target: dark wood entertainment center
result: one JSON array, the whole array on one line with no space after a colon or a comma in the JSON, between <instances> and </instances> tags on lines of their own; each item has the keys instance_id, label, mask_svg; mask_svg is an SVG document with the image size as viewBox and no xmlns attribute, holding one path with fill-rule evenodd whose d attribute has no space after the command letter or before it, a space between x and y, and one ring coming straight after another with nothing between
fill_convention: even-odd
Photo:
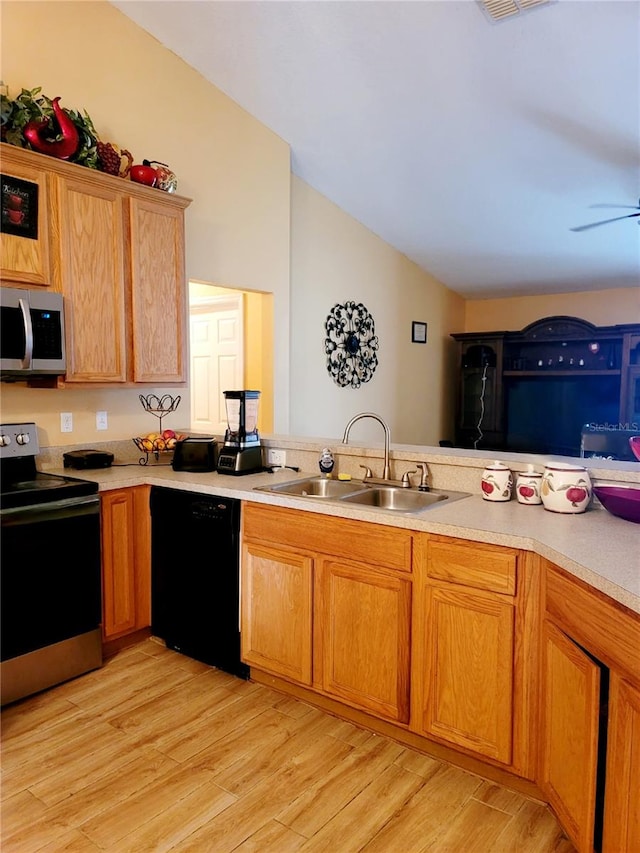
<instances>
[{"instance_id":1,"label":"dark wood entertainment center","mask_svg":"<svg viewBox=\"0 0 640 853\"><path fill-rule=\"evenodd\" d=\"M455 429L455 446L468 448L580 456L582 427L589 424L594 432L640 431L640 324L597 326L576 317L554 316L536 321L520 331L503 331L452 334L458 345L459 380Z\"/></svg>"}]
</instances>

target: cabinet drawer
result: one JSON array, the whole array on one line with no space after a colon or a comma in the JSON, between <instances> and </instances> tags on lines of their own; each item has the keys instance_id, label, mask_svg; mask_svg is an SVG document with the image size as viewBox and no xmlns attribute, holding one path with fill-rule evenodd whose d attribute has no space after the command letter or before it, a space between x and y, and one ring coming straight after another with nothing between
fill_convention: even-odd
<instances>
[{"instance_id":1,"label":"cabinet drawer","mask_svg":"<svg viewBox=\"0 0 640 853\"><path fill-rule=\"evenodd\" d=\"M340 556L348 555L350 559L410 573L412 557L412 536L410 532L401 529L300 511L249 503L243 503L243 533L246 538L268 542L313 552Z\"/></svg>"},{"instance_id":2,"label":"cabinet drawer","mask_svg":"<svg viewBox=\"0 0 640 853\"><path fill-rule=\"evenodd\" d=\"M495 592L514 595L516 590L516 575L518 550L459 540L443 539L436 536L429 536L427 540L427 574L431 578Z\"/></svg>"}]
</instances>

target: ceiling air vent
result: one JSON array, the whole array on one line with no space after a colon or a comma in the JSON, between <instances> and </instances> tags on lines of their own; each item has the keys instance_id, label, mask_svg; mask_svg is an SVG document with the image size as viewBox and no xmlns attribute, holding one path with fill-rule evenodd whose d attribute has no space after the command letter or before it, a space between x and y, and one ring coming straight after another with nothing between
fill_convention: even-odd
<instances>
[{"instance_id":1,"label":"ceiling air vent","mask_svg":"<svg viewBox=\"0 0 640 853\"><path fill-rule=\"evenodd\" d=\"M549 4L550 0L479 0L480 5L484 13L489 16L492 20L500 20L510 16L517 15L534 7Z\"/></svg>"}]
</instances>

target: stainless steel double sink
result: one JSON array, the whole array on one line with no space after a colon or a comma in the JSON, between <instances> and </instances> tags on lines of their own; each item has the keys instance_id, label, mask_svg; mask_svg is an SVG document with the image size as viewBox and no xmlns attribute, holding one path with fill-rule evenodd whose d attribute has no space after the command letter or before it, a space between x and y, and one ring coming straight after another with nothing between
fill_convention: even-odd
<instances>
[{"instance_id":1,"label":"stainless steel double sink","mask_svg":"<svg viewBox=\"0 0 640 853\"><path fill-rule=\"evenodd\" d=\"M399 514L418 514L445 502L449 503L469 496L470 493L438 490L420 491L415 489L380 483L371 484L364 481L344 481L315 477L271 485L255 487L254 490L306 498L310 500L336 502L359 505L370 509Z\"/></svg>"}]
</instances>

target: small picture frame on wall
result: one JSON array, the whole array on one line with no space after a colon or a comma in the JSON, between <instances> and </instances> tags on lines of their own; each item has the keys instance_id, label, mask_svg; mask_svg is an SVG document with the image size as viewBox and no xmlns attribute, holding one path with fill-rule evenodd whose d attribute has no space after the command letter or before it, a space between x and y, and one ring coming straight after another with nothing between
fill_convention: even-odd
<instances>
[{"instance_id":1,"label":"small picture frame on wall","mask_svg":"<svg viewBox=\"0 0 640 853\"><path fill-rule=\"evenodd\" d=\"M2 231L7 234L37 240L38 236L38 184L1 173L0 178L0 202Z\"/></svg>"},{"instance_id":2,"label":"small picture frame on wall","mask_svg":"<svg viewBox=\"0 0 640 853\"><path fill-rule=\"evenodd\" d=\"M426 344L427 340L427 322L412 321L412 342L417 343Z\"/></svg>"}]
</instances>

